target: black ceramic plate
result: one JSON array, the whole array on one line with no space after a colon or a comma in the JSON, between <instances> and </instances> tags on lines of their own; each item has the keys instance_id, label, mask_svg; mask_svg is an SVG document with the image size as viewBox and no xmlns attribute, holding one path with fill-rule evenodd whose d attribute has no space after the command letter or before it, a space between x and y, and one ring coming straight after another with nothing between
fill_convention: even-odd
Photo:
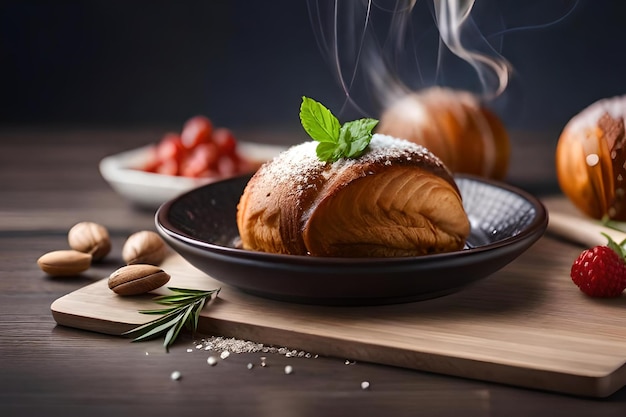
<instances>
[{"instance_id":1,"label":"black ceramic plate","mask_svg":"<svg viewBox=\"0 0 626 417\"><path fill-rule=\"evenodd\" d=\"M466 248L462 251L418 257L392 258L326 258L273 254L237 249L238 232L236 224L236 206L250 176L244 176L209 184L188 192L162 205L156 213L156 229L172 247L193 265L217 280L258 296L299 303L337 305L365 305L398 303L428 299L452 293L499 270L521 254L543 235L547 226L547 213L542 204L534 197L508 185L470 177L456 177L472 227Z\"/></svg>"}]
</instances>

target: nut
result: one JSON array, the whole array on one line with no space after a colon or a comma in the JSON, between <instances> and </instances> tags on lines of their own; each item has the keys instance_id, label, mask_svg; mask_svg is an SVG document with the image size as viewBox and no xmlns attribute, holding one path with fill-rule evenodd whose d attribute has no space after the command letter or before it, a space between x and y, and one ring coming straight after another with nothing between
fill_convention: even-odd
<instances>
[{"instance_id":1,"label":"nut","mask_svg":"<svg viewBox=\"0 0 626 417\"><path fill-rule=\"evenodd\" d=\"M124 260L128 265L133 264L144 264L159 265L164 259L167 253L167 247L164 241L157 233L150 231L140 231L129 236L124 245L122 251L122 256Z\"/></svg>"},{"instance_id":2,"label":"nut","mask_svg":"<svg viewBox=\"0 0 626 417\"><path fill-rule=\"evenodd\" d=\"M90 267L92 259L92 255L88 253L84 253L76 250L58 250L56 251L48 252L40 257L37 262L41 270L52 276L72 276L77 275L85 271Z\"/></svg>"},{"instance_id":3,"label":"nut","mask_svg":"<svg viewBox=\"0 0 626 417\"><path fill-rule=\"evenodd\" d=\"M80 252L89 253L93 256L93 260L99 260L105 257L111 251L111 243L107 229L103 226L99 224L91 222L80 222L72 227L68 233L68 241L71 248Z\"/></svg>"},{"instance_id":4,"label":"nut","mask_svg":"<svg viewBox=\"0 0 626 417\"><path fill-rule=\"evenodd\" d=\"M109 276L108 283L109 288L119 295L136 295L146 293L156 289L164 285L169 281L170 277L166 272L156 266L144 264L134 264L121 267Z\"/></svg>"}]
</instances>

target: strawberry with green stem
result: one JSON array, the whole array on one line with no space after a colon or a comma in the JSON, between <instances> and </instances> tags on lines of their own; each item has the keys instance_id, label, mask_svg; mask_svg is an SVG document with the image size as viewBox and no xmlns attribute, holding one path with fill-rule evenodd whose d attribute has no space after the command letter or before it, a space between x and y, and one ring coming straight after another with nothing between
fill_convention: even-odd
<instances>
[{"instance_id":1,"label":"strawberry with green stem","mask_svg":"<svg viewBox=\"0 0 626 417\"><path fill-rule=\"evenodd\" d=\"M592 297L619 297L626 288L626 239L618 244L609 236L603 233L608 240L607 245L593 247L582 252L578 257L572 266L570 275L573 281L580 289L584 293Z\"/></svg>"}]
</instances>

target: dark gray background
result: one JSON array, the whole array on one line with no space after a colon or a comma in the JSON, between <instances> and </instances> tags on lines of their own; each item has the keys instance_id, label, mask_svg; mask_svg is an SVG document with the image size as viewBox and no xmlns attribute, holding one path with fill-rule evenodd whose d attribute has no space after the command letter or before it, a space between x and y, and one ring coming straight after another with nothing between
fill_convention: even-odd
<instances>
[{"instance_id":1,"label":"dark gray background","mask_svg":"<svg viewBox=\"0 0 626 417\"><path fill-rule=\"evenodd\" d=\"M210 116L217 124L238 127L272 125L294 126L298 124L297 113L301 95L315 97L333 109L341 108L344 97L328 61L318 47L305 0L246 1L242 0L128 1L0 1L0 125L58 125L117 126L153 124L179 125L190 116L201 113ZM515 68L511 85L497 110L511 129L559 129L576 113L597 99L626 93L626 1L581 0L566 19L548 27L537 26L571 7L572 1L550 0L543 11L540 2L478 0L476 8L497 4L503 17L512 26L537 25L532 29L507 32L499 39L502 53Z\"/></svg>"}]
</instances>

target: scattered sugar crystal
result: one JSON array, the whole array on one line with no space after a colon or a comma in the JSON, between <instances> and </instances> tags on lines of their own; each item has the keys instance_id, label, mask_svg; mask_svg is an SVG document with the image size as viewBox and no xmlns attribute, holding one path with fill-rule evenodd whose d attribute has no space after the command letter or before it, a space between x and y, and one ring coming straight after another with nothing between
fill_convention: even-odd
<instances>
[{"instance_id":1,"label":"scattered sugar crystal","mask_svg":"<svg viewBox=\"0 0 626 417\"><path fill-rule=\"evenodd\" d=\"M290 365L286 365L288 366L285 366L284 370L285 374L289 375L289 374L293 373L293 367Z\"/></svg>"},{"instance_id":2,"label":"scattered sugar crystal","mask_svg":"<svg viewBox=\"0 0 626 417\"><path fill-rule=\"evenodd\" d=\"M230 352L226 350L227 351L223 351L220 355L220 358L223 359L225 359L229 357L230 353Z\"/></svg>"},{"instance_id":3,"label":"scattered sugar crystal","mask_svg":"<svg viewBox=\"0 0 626 417\"><path fill-rule=\"evenodd\" d=\"M202 340L202 343L196 344L196 349L203 349L207 351L212 350L212 351L230 354L233 353L252 353L259 352L285 355L287 357L300 357L311 358L312 354L308 352L284 347L267 346L256 342L232 338L228 338L215 336Z\"/></svg>"},{"instance_id":4,"label":"scattered sugar crystal","mask_svg":"<svg viewBox=\"0 0 626 417\"><path fill-rule=\"evenodd\" d=\"M247 365L247 369L249 369L249 370L253 369L254 365L252 363L248 363Z\"/></svg>"},{"instance_id":5,"label":"scattered sugar crystal","mask_svg":"<svg viewBox=\"0 0 626 417\"><path fill-rule=\"evenodd\" d=\"M368 381L365 381L361 382L361 388L362 390L366 390L370 388L370 383Z\"/></svg>"},{"instance_id":6,"label":"scattered sugar crystal","mask_svg":"<svg viewBox=\"0 0 626 417\"><path fill-rule=\"evenodd\" d=\"M215 366L217 363L217 359L213 356L209 356L207 359L207 361L208 365L213 366Z\"/></svg>"},{"instance_id":7,"label":"scattered sugar crystal","mask_svg":"<svg viewBox=\"0 0 626 417\"><path fill-rule=\"evenodd\" d=\"M180 372L179 371L175 371L171 373L170 377L171 379L177 381L175 380L180 380L181 376L182 376Z\"/></svg>"}]
</instances>

